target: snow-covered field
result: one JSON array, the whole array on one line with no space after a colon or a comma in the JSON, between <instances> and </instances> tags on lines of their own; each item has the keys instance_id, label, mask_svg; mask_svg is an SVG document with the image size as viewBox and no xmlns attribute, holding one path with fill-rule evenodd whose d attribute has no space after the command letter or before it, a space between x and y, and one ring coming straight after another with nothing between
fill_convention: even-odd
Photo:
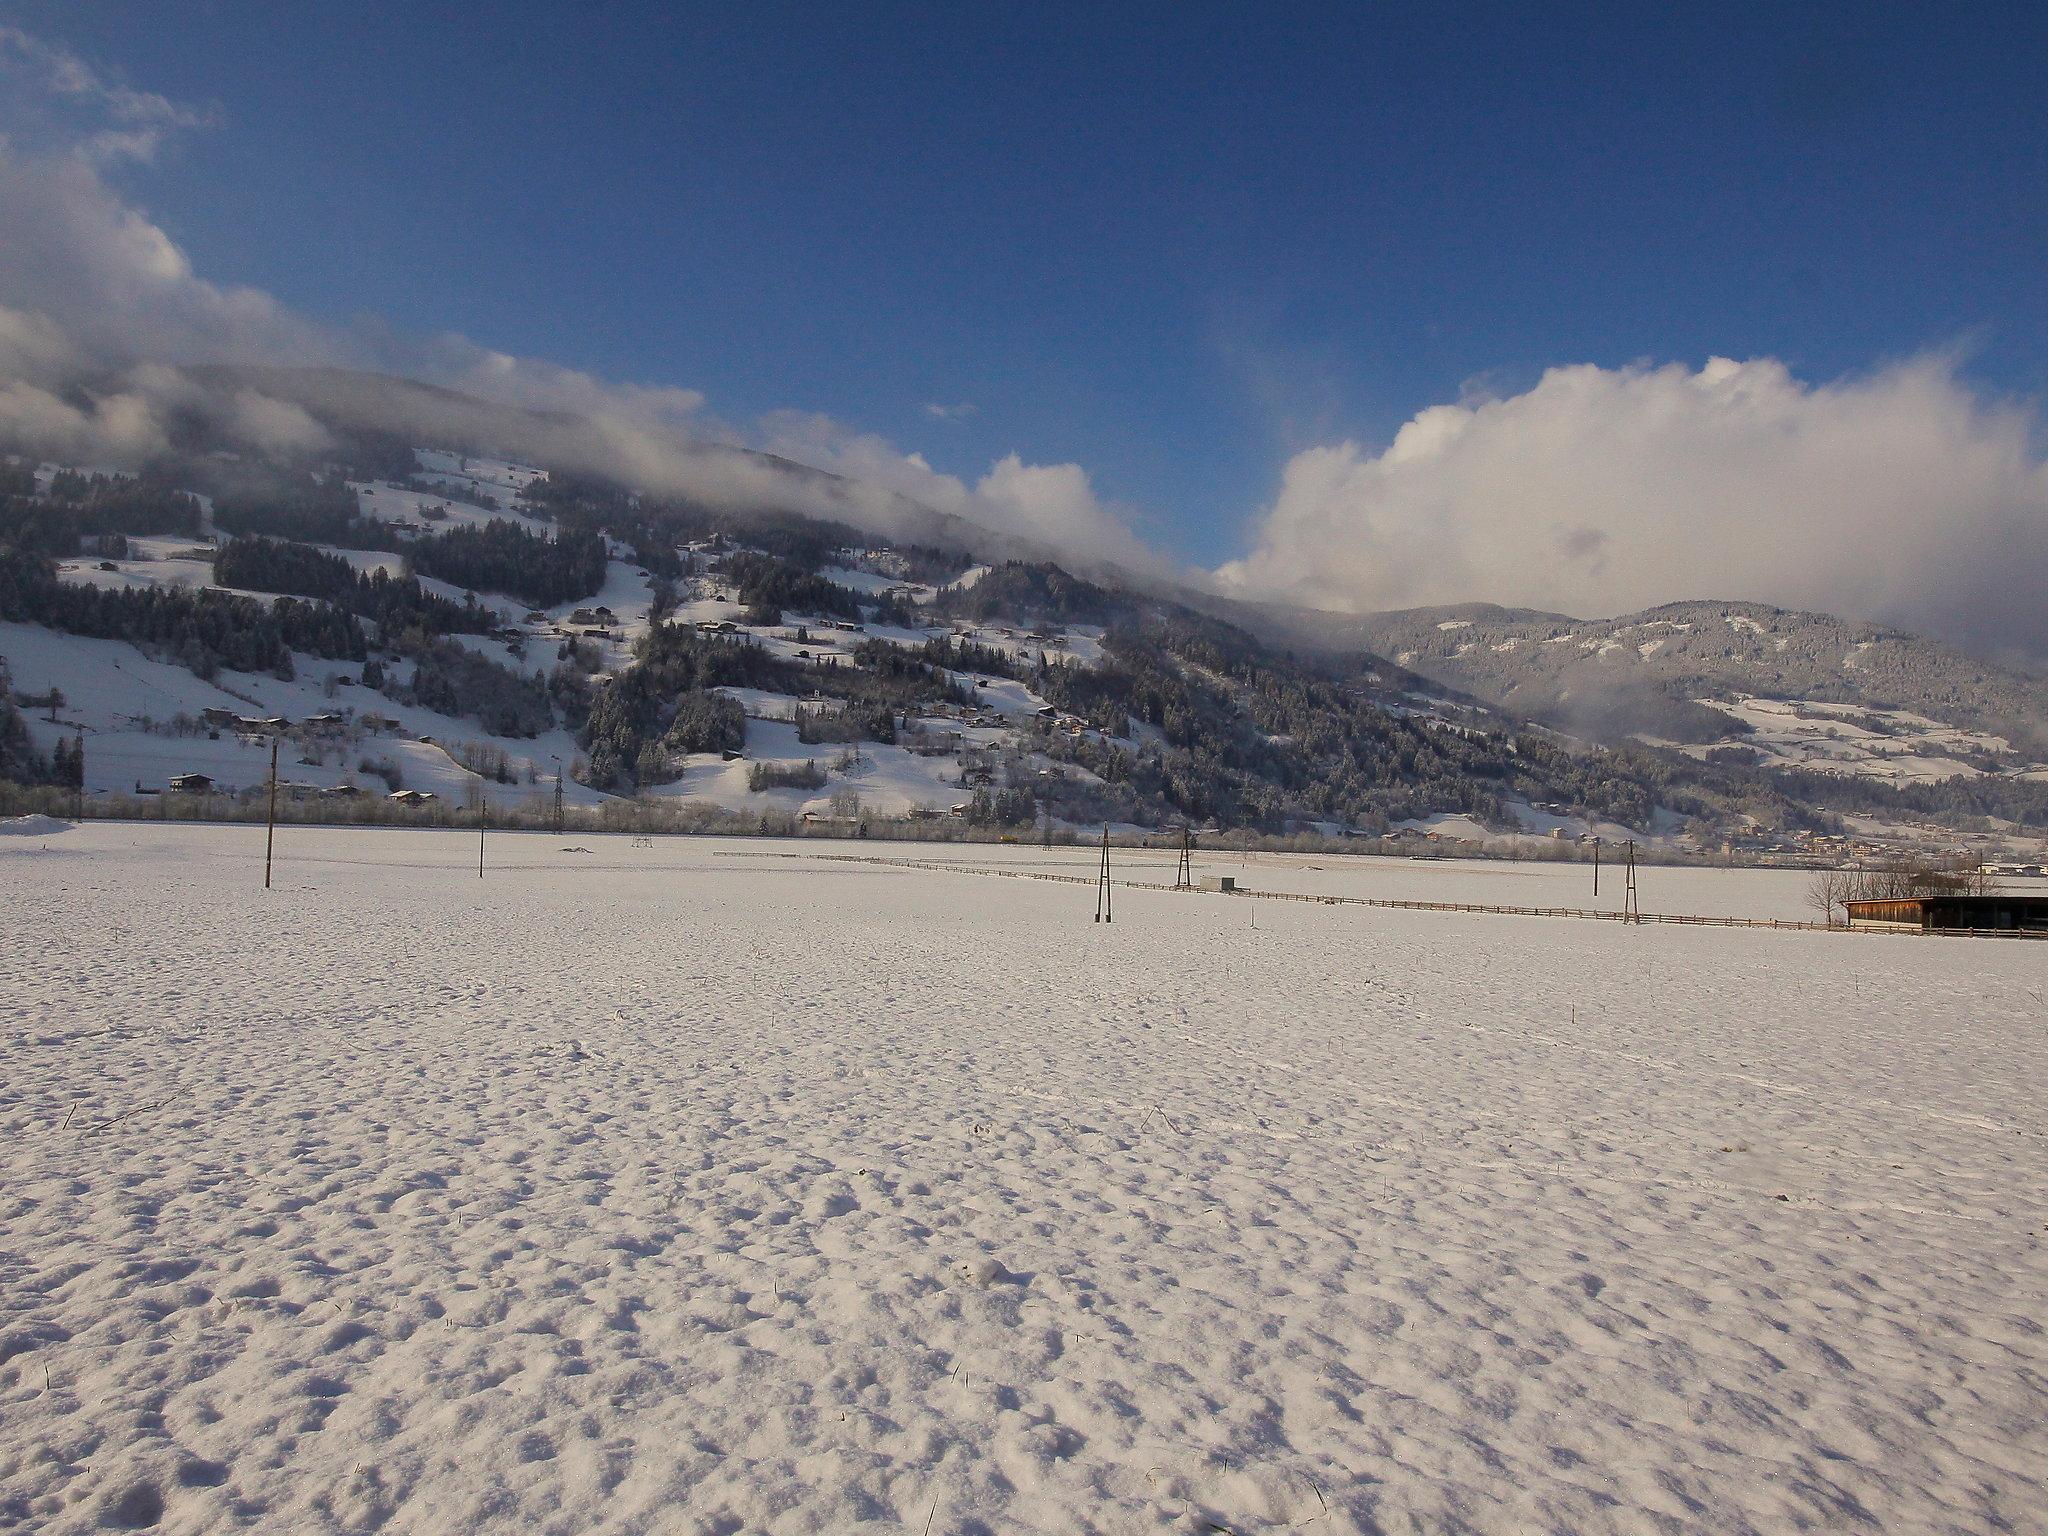
<instances>
[{"instance_id":1,"label":"snow-covered field","mask_svg":"<svg viewBox=\"0 0 2048 1536\"><path fill-rule=\"evenodd\" d=\"M853 1531L1983 1532L2037 1530L2048 1501L2047 1192L2048 946L1424 914L1122 889L1104 927L1085 887L840 862L820 853L935 854L877 845L493 836L486 879L465 834L284 829L275 890L261 888L262 829L104 825L0 840L9 935L0 1006L0 1527L26 1531ZM1332 879L1386 891L1402 861L1217 860L1258 885ZM1409 866L1503 901L1572 872ZM1742 903L1746 875L1658 870L1677 909ZM1088 868L1087 850L943 849L965 863Z\"/></svg>"}]
</instances>

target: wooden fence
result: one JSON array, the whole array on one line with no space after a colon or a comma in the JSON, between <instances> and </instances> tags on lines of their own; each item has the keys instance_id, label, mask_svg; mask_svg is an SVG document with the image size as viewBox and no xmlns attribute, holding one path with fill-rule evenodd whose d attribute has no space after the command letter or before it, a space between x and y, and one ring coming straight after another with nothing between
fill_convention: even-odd
<instances>
[{"instance_id":1,"label":"wooden fence","mask_svg":"<svg viewBox=\"0 0 2048 1536\"><path fill-rule=\"evenodd\" d=\"M1810 921L1644 912L1635 917L1615 910L1444 902L1237 889L1220 891L1168 886L1151 881L1117 880L1112 883L1126 889L1401 910L1578 919L1587 920L1801 931L1860 936L1904 934L1909 936L2048 939L2048 933L2017 930L1853 928ZM720 857L825 860L926 871L1092 886L1098 883L1097 877L979 866L943 861L854 854L721 852Z\"/></svg>"}]
</instances>

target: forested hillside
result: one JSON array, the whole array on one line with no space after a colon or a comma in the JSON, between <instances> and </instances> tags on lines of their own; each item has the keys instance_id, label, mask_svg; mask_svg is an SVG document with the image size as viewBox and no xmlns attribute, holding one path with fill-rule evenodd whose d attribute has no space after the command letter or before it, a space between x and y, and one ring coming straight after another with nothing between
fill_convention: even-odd
<instances>
[{"instance_id":1,"label":"forested hillside","mask_svg":"<svg viewBox=\"0 0 2048 1536\"><path fill-rule=\"evenodd\" d=\"M958 817L987 827L1178 823L1334 835L1460 827L1458 834L1728 838L1830 830L1853 816L2048 825L2048 771L2029 771L2044 714L2040 682L1892 630L1740 603L1687 603L1602 622L1476 606L1345 619L1272 613L1011 553L1007 539L934 514L905 519L921 536L897 539L772 502L708 506L593 473L488 456L479 441L414 447L335 417L322 453L272 463L183 443L131 475L0 460L0 622L124 645L205 680L310 678L344 732L397 711L420 745L455 740L462 758L535 783L557 772L591 796L697 800L729 812ZM0 723L9 775L51 774L54 723L22 711ZM160 731L144 703L84 725L111 741ZM388 752L363 752L387 784L399 777ZM81 675L36 644L41 671ZM137 740L136 762L176 756ZM18 697L43 684L15 668Z\"/></svg>"}]
</instances>

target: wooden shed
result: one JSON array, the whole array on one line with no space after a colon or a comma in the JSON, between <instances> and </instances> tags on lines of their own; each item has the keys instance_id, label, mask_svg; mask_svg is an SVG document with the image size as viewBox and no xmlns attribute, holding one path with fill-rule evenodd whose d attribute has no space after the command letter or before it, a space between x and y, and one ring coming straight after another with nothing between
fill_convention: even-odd
<instances>
[{"instance_id":1,"label":"wooden shed","mask_svg":"<svg viewBox=\"0 0 2048 1536\"><path fill-rule=\"evenodd\" d=\"M1983 894L1929 893L1909 897L1845 901L1850 927L1911 931L1952 930L2033 933L2048 937L2048 896L2004 893Z\"/></svg>"}]
</instances>

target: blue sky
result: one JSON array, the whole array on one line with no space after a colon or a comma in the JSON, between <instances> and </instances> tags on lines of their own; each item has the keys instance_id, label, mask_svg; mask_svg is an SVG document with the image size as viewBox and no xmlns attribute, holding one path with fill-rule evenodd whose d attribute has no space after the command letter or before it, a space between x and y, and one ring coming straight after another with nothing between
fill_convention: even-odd
<instances>
[{"instance_id":1,"label":"blue sky","mask_svg":"<svg viewBox=\"0 0 2048 1536\"><path fill-rule=\"evenodd\" d=\"M487 345L620 379L698 388L732 422L788 407L829 413L967 477L1013 449L1028 462L1076 462L1162 546L1204 564L1235 556L1293 454L1349 436L1377 449L1416 411L1476 389L1523 391L1551 364L1773 357L1817 383L1960 343L1972 388L2032 397L2048 379L2048 113L2040 88L2048 6L1733 6L949 7L279 4L0 3L0 14L139 88L219 108L219 125L118 178L212 280L253 284L322 321L372 313L409 332L460 331Z\"/></svg>"}]
</instances>

